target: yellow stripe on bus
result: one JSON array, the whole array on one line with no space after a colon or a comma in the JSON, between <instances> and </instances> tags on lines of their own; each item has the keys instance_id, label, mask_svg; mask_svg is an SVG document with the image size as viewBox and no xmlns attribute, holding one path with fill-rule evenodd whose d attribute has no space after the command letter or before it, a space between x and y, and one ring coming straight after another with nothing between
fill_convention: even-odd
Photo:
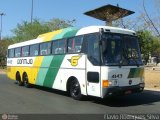
<instances>
[{"instance_id":1,"label":"yellow stripe on bus","mask_svg":"<svg viewBox=\"0 0 160 120\"><path fill-rule=\"evenodd\" d=\"M16 72L19 71L21 78L22 81L23 73L26 72L27 74L29 79L29 83L34 84L36 83L36 79L39 71L40 69L40 67L42 63L44 56L38 56L37 58L36 56L33 66L28 67L20 66L15 67L17 66L12 67L12 66L7 68L8 72L7 70L8 73L7 74L10 79L16 80Z\"/></svg>"},{"instance_id":2,"label":"yellow stripe on bus","mask_svg":"<svg viewBox=\"0 0 160 120\"><path fill-rule=\"evenodd\" d=\"M54 36L61 33L63 31L61 30L56 30L58 31L51 32L44 34L38 36L38 38L42 38L44 42L52 40Z\"/></svg>"},{"instance_id":3,"label":"yellow stripe on bus","mask_svg":"<svg viewBox=\"0 0 160 120\"><path fill-rule=\"evenodd\" d=\"M33 65L33 68L31 68L31 72L30 72L32 75L31 74L32 78L30 80L31 85L32 84L35 84L38 73L43 60L44 56L38 56L40 57L36 57Z\"/></svg>"}]
</instances>

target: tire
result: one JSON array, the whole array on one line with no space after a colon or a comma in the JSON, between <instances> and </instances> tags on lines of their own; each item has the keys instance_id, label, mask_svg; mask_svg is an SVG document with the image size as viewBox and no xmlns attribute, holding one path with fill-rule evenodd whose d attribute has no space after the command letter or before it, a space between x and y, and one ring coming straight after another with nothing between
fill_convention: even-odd
<instances>
[{"instance_id":1,"label":"tire","mask_svg":"<svg viewBox=\"0 0 160 120\"><path fill-rule=\"evenodd\" d=\"M28 78L28 76L25 72L23 76L23 81L24 85L26 88L30 88L31 85L30 84Z\"/></svg>"},{"instance_id":2,"label":"tire","mask_svg":"<svg viewBox=\"0 0 160 120\"><path fill-rule=\"evenodd\" d=\"M23 86L23 81L22 83L20 73L17 73L16 76L16 82L19 86Z\"/></svg>"},{"instance_id":3,"label":"tire","mask_svg":"<svg viewBox=\"0 0 160 120\"><path fill-rule=\"evenodd\" d=\"M81 100L82 98L81 90L79 82L76 80L72 80L70 84L69 90L70 94L71 97L76 100Z\"/></svg>"}]
</instances>

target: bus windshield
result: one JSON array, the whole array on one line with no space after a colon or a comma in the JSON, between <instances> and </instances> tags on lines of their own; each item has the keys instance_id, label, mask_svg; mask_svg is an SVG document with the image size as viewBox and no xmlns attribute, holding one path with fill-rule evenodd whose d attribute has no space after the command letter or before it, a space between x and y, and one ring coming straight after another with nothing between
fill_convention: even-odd
<instances>
[{"instance_id":1,"label":"bus windshield","mask_svg":"<svg viewBox=\"0 0 160 120\"><path fill-rule=\"evenodd\" d=\"M131 66L136 66L143 65L141 58L140 50L139 48L138 41L136 36L121 34L106 33L102 35L102 54L103 62L101 62L105 65L118 65Z\"/></svg>"}]
</instances>

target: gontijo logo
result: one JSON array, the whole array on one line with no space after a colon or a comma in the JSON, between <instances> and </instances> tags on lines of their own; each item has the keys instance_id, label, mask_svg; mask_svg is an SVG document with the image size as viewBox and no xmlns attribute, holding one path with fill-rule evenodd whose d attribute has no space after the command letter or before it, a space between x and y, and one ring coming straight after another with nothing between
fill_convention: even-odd
<instances>
[{"instance_id":1,"label":"gontijo logo","mask_svg":"<svg viewBox=\"0 0 160 120\"><path fill-rule=\"evenodd\" d=\"M17 64L33 64L33 59L17 59Z\"/></svg>"},{"instance_id":2,"label":"gontijo logo","mask_svg":"<svg viewBox=\"0 0 160 120\"><path fill-rule=\"evenodd\" d=\"M78 64L78 60L82 57L80 56L72 56L70 60L69 58L68 60L71 64L73 66L77 66Z\"/></svg>"},{"instance_id":3,"label":"gontijo logo","mask_svg":"<svg viewBox=\"0 0 160 120\"><path fill-rule=\"evenodd\" d=\"M8 115L6 114L2 114L2 120L7 120L8 119Z\"/></svg>"}]
</instances>

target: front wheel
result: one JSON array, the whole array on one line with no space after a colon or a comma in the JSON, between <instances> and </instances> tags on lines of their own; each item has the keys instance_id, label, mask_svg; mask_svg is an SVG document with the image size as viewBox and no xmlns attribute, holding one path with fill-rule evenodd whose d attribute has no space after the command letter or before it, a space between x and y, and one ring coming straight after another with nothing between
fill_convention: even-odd
<instances>
[{"instance_id":1,"label":"front wheel","mask_svg":"<svg viewBox=\"0 0 160 120\"><path fill-rule=\"evenodd\" d=\"M81 90L79 82L77 80L73 80L72 82L71 80L70 87L70 94L73 99L77 100L81 100L82 98Z\"/></svg>"}]
</instances>

